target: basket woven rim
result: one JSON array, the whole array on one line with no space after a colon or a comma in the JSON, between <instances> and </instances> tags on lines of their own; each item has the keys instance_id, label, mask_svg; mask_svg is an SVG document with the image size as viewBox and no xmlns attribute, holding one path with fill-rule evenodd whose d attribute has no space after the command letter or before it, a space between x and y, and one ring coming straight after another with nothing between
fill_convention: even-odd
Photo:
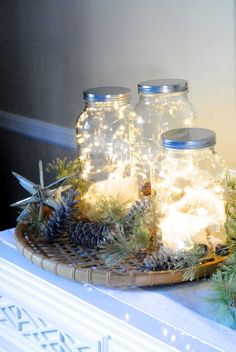
<instances>
[{"instance_id":1,"label":"basket woven rim","mask_svg":"<svg viewBox=\"0 0 236 352\"><path fill-rule=\"evenodd\" d=\"M59 260L51 259L37 252L30 247L25 237L26 224L18 223L15 229L14 237L16 241L16 246L19 252L34 264L42 268L62 277L83 283L87 283L95 285L100 285L110 287L148 286L163 285L175 284L188 281L184 279L184 275L187 269L183 269L163 271L146 271L144 272L135 270L131 270L123 273L110 270L101 270L93 267L85 268L81 267L77 264L67 264L63 263ZM204 263L198 266L194 279L199 279L208 276L214 272L219 264L223 262L227 257L215 257L212 261Z\"/></svg>"}]
</instances>

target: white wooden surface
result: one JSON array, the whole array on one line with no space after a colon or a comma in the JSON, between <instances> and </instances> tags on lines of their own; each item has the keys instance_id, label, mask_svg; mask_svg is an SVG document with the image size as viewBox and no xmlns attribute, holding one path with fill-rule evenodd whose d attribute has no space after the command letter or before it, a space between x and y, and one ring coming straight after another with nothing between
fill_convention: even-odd
<instances>
[{"instance_id":1,"label":"white wooden surface","mask_svg":"<svg viewBox=\"0 0 236 352\"><path fill-rule=\"evenodd\" d=\"M203 282L184 284L171 287L112 289L73 282L56 276L33 265L18 253L15 247L13 237L13 230L8 230L0 233L0 351L8 352L17 351L48 351L73 352L77 351L104 352L167 352L171 351L210 352L218 351L231 352L235 350L236 332L225 325L216 323L213 319L214 315L203 300L209 293L208 282Z\"/></svg>"}]
</instances>

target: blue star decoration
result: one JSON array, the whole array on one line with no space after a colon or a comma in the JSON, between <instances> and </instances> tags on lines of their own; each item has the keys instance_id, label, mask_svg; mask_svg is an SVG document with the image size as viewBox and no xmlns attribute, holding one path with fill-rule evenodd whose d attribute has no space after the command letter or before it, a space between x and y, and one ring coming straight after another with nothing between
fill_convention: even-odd
<instances>
[{"instance_id":1,"label":"blue star decoration","mask_svg":"<svg viewBox=\"0 0 236 352\"><path fill-rule=\"evenodd\" d=\"M32 210L32 205L38 206L38 221L41 221L43 212L43 206L47 206L55 210L59 203L56 199L56 196L58 196L58 192L62 192L71 186L67 186L61 187L67 180L71 175L62 178L52 183L45 187L44 188L43 174L42 163L40 160L39 164L40 184L37 184L20 175L17 173L13 172L13 174L17 179L22 187L31 194L31 196L10 205L13 207L23 208L23 210L18 217L16 221L25 221L30 214Z\"/></svg>"}]
</instances>

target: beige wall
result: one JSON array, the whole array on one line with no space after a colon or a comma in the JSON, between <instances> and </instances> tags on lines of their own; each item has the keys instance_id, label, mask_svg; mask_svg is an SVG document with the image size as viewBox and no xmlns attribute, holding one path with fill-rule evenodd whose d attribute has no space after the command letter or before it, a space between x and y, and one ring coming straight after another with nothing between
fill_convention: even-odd
<instances>
[{"instance_id":1,"label":"beige wall","mask_svg":"<svg viewBox=\"0 0 236 352\"><path fill-rule=\"evenodd\" d=\"M179 77L188 78L190 85L190 97L200 115L200 124L216 130L218 137L218 149L231 166L236 167L236 139L234 135L236 128L235 105L235 0L69 0L2 0L0 5L1 15L1 31L2 41L0 65L0 109L6 110L70 127L74 127L75 117L82 106L81 96L84 88L100 85L124 85L132 88L135 103L136 99L136 85L138 81L160 77Z\"/></svg>"},{"instance_id":2,"label":"beige wall","mask_svg":"<svg viewBox=\"0 0 236 352\"><path fill-rule=\"evenodd\" d=\"M93 86L106 85L122 85L132 87L133 102L137 101L136 90L137 82L148 79L167 77L185 78L189 80L190 90L190 98L199 114L201 126L214 129L218 137L218 150L231 167L236 167L236 159L235 62L235 29L236 17L235 0L17 0L1 0L0 5L0 109L65 126L74 128L75 118L83 104L81 98L83 89ZM34 165L32 158L21 162ZM13 146L9 145L8 149L14 154Z\"/></svg>"}]
</instances>

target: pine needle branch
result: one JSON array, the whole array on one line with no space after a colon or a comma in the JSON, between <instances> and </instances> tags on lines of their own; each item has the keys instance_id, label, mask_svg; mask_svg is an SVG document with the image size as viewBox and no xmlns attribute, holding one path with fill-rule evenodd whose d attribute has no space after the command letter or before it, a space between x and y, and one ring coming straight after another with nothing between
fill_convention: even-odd
<instances>
[{"instance_id":1,"label":"pine needle branch","mask_svg":"<svg viewBox=\"0 0 236 352\"><path fill-rule=\"evenodd\" d=\"M107 266L110 267L119 263L126 259L130 254L144 248L148 248L149 244L149 230L145 222L145 210L147 207L141 203L135 203L128 211L128 202L122 202L115 198L110 197L108 198L100 198L97 204L97 209L93 221L102 223L110 227L111 229L109 236L105 242L100 245L101 252Z\"/></svg>"},{"instance_id":2,"label":"pine needle branch","mask_svg":"<svg viewBox=\"0 0 236 352\"><path fill-rule=\"evenodd\" d=\"M211 296L206 300L211 304L217 308L223 318L227 318L235 324L236 324L236 311L235 307L236 287L236 253L235 253L226 260L212 276L210 280L210 285L213 292Z\"/></svg>"},{"instance_id":3,"label":"pine needle branch","mask_svg":"<svg viewBox=\"0 0 236 352\"><path fill-rule=\"evenodd\" d=\"M175 269L185 269L184 275L183 276L184 280L189 281L193 281L196 277L199 265L200 265L207 260L213 258L213 253L208 253L207 255L207 249L205 245L197 245L197 244L190 250L184 251L182 258L177 262L174 268Z\"/></svg>"},{"instance_id":4,"label":"pine needle branch","mask_svg":"<svg viewBox=\"0 0 236 352\"><path fill-rule=\"evenodd\" d=\"M126 235L125 237L123 226L121 225L116 225L114 231L110 231L110 232L105 242L101 243L100 246L100 251L101 255L105 262L105 265L109 268L110 268L116 265L124 260L131 252L132 251L131 246L131 241L127 240Z\"/></svg>"},{"instance_id":5,"label":"pine needle branch","mask_svg":"<svg viewBox=\"0 0 236 352\"><path fill-rule=\"evenodd\" d=\"M127 211L128 201L126 201L122 202L120 199L112 197L104 198L106 197L100 197L97 202L96 205L96 210L93 216L93 221L99 222L107 225L111 225L122 222L122 220L124 217Z\"/></svg>"},{"instance_id":6,"label":"pine needle branch","mask_svg":"<svg viewBox=\"0 0 236 352\"><path fill-rule=\"evenodd\" d=\"M67 181L73 188L78 190L81 196L87 191L91 183L87 181L82 179L81 176L83 165L79 157L78 157L73 160L69 161L68 162L66 157L62 159L57 158L47 165L46 170L48 172L54 171L56 174L56 179L59 179L66 176L71 176Z\"/></svg>"},{"instance_id":7,"label":"pine needle branch","mask_svg":"<svg viewBox=\"0 0 236 352\"><path fill-rule=\"evenodd\" d=\"M110 232L108 237L105 242L100 245L100 251L107 267L112 267L122 262L129 257L132 253L135 253L141 249L148 247L149 243L149 231L143 222L140 216L136 221L133 228L132 232L130 232L128 236L122 223L115 225L115 230Z\"/></svg>"}]
</instances>

